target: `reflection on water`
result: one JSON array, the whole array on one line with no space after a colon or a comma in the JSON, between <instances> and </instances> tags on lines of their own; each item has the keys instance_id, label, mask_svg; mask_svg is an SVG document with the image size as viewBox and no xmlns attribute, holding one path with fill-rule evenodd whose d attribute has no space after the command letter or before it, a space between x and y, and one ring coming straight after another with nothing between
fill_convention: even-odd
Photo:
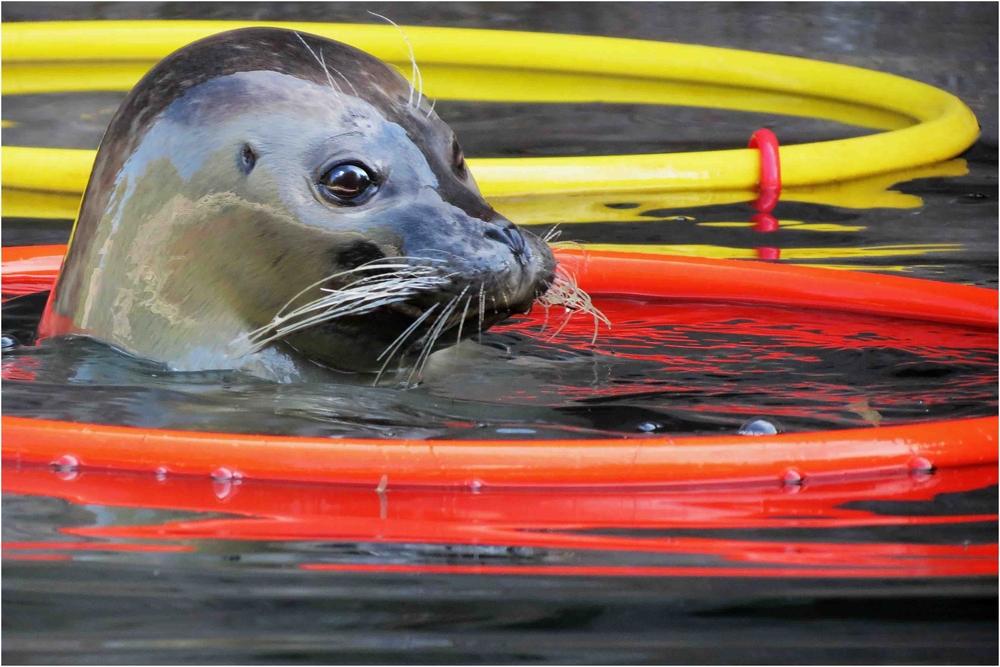
<instances>
[{"instance_id":1,"label":"reflection on water","mask_svg":"<svg viewBox=\"0 0 1000 667\"><path fill-rule=\"evenodd\" d=\"M371 387L371 376L355 376L341 384L275 385L232 372L172 373L159 364L126 356L88 339L51 340L7 350L3 358L5 414L61 420L161 428L314 436L396 438L585 438L662 433L735 433L749 417L767 416L789 431L895 424L947 418L993 415L997 409L997 334L993 331L880 317L776 307L687 304L606 299L595 302L613 324L591 344L595 323L580 314L567 320L560 311L532 313L434 357L419 388ZM5 303L5 334L27 336L44 298L30 297Z\"/></svg>"},{"instance_id":2,"label":"reflection on water","mask_svg":"<svg viewBox=\"0 0 1000 667\"><path fill-rule=\"evenodd\" d=\"M689 487L641 492L504 491L452 492L256 483L228 484L193 478L86 472L68 475L43 468L4 467L4 657L10 661L105 662L172 662L186 657L223 662L456 662L517 660L588 662L689 662L748 651L806 662L850 657L855 661L886 648L912 662L947 654L978 662L995 643L996 606L983 583L996 573L996 467L816 483L790 489L773 484Z\"/></svg>"}]
</instances>

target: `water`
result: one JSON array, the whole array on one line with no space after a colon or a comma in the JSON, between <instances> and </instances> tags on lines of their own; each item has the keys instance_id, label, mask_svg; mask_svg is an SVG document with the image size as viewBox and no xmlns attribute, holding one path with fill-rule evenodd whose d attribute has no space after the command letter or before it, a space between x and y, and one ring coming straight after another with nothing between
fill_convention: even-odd
<instances>
[{"instance_id":1,"label":"water","mask_svg":"<svg viewBox=\"0 0 1000 667\"><path fill-rule=\"evenodd\" d=\"M691 304L605 299L596 302L613 324L591 347L594 323L588 318L575 315L554 340L549 336L561 323L554 312L544 334L544 312L506 324L435 357L419 388L399 390L407 371L374 388L371 376L360 376L352 383L277 385L234 372L170 373L161 365L122 354L107 346L84 338L45 341L8 350L2 360L5 414L40 418L154 428L329 437L407 438L609 438L649 433L692 434L735 434L750 417L763 414L779 421L786 432L874 426L996 414L997 408L997 332L889 318L776 307ZM31 297L11 326L22 337L28 335L43 298ZM19 307L17 299L4 305L8 312Z\"/></svg>"},{"instance_id":2,"label":"water","mask_svg":"<svg viewBox=\"0 0 1000 667\"><path fill-rule=\"evenodd\" d=\"M860 662L886 653L901 662L988 662L996 642L996 467L819 483L663 489L643 492L377 490L85 471L67 480L46 468L4 468L4 658L11 662L144 663L192 662L259 663L328 662L687 662Z\"/></svg>"},{"instance_id":3,"label":"water","mask_svg":"<svg viewBox=\"0 0 1000 667\"><path fill-rule=\"evenodd\" d=\"M997 468L935 471L915 461L912 472L856 479L813 480L793 468L771 483L596 492L502 491L472 484L462 492L261 483L228 468L202 480L171 474L130 475L79 468L68 457L47 468L5 463L3 478L3 658L20 663L313 662L800 662L994 663L997 650ZM552 342L541 331L542 312L513 322L435 358L419 388L269 385L232 373L176 374L83 339L29 346L43 296L5 303L3 358L3 413L179 429L386 438L610 438L768 430L761 421L787 432L889 425L997 413L997 332L818 311L606 300L599 304L615 325L591 347L592 323L576 317ZM984 129L981 141L957 161L818 198L786 196L774 212L778 231L759 232L747 203L690 201L668 196L496 202L502 212L541 231L562 221L563 238L587 244L861 269L997 288L996 6L983 4L861 5L426 5L4 4L4 18L245 18L366 21L366 8L405 23L562 31L683 41L801 55L896 72L955 92L974 109ZM787 144L860 135L868 130L831 122L725 111L630 105L497 105L441 101L436 108L457 132L469 156L568 155L737 148L765 124ZM5 97L3 143L94 148L122 94ZM69 219L34 219L22 210L3 219L3 245L65 243Z\"/></svg>"}]
</instances>

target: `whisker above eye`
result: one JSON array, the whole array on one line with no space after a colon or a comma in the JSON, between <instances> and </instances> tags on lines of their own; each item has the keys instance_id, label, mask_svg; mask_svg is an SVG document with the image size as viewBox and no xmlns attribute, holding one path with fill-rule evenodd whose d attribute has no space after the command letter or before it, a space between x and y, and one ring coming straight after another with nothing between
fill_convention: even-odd
<instances>
[{"instance_id":1,"label":"whisker above eye","mask_svg":"<svg viewBox=\"0 0 1000 667\"><path fill-rule=\"evenodd\" d=\"M408 50L411 64L410 96L408 101L408 105L415 109L419 107L422 100L422 75L416 61L411 42L400 26L390 19L382 15L369 10L368 13L387 22L396 28L404 39ZM415 92L417 95L416 105L413 98Z\"/></svg>"}]
</instances>

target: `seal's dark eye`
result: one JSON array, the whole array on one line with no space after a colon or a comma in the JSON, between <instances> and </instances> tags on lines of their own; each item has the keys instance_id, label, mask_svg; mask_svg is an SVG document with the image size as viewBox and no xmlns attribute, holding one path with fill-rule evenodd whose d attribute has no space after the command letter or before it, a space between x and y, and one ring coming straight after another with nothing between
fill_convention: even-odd
<instances>
[{"instance_id":1,"label":"seal's dark eye","mask_svg":"<svg viewBox=\"0 0 1000 667\"><path fill-rule=\"evenodd\" d=\"M361 165L353 163L343 163L334 166L325 172L319 179L320 190L326 197L339 204L348 205L356 205L364 202L374 194L377 188L374 178L366 168Z\"/></svg>"},{"instance_id":2,"label":"seal's dark eye","mask_svg":"<svg viewBox=\"0 0 1000 667\"><path fill-rule=\"evenodd\" d=\"M468 175L465 159L461 148L458 143L457 139L453 139L452 152L452 158L455 171L458 176L464 179Z\"/></svg>"}]
</instances>

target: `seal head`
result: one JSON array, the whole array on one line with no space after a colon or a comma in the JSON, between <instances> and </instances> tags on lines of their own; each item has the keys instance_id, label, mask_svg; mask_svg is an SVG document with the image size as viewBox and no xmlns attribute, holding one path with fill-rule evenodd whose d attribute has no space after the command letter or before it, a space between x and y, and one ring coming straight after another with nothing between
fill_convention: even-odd
<instances>
[{"instance_id":1,"label":"seal head","mask_svg":"<svg viewBox=\"0 0 1000 667\"><path fill-rule=\"evenodd\" d=\"M129 93L102 140L62 269L40 326L40 337L77 333L99 339L132 354L164 362L177 371L242 368L279 381L304 378L314 364L346 371L375 371L408 359L425 360L432 351L529 308L553 281L555 262L547 244L508 221L483 200L454 134L417 90L387 64L353 47L312 35L273 28L250 28L219 34L184 47L159 63Z\"/></svg>"}]
</instances>

